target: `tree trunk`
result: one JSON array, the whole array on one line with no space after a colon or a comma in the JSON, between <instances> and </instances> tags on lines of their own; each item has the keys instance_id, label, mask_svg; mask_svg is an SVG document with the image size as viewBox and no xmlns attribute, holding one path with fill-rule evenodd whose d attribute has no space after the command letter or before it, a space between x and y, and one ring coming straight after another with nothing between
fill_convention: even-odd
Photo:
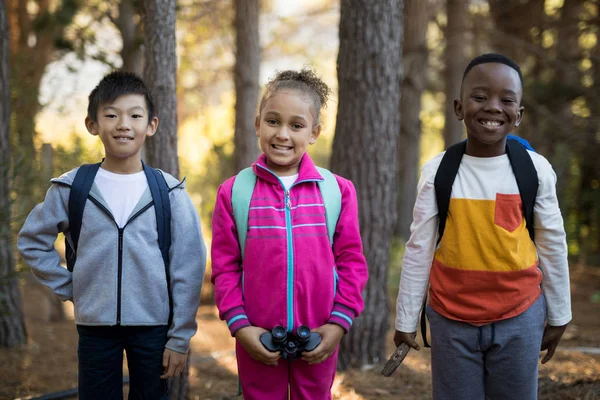
<instances>
[{"instance_id":1,"label":"tree trunk","mask_svg":"<svg viewBox=\"0 0 600 400\"><path fill-rule=\"evenodd\" d=\"M122 0L119 4L119 14L117 18L113 20L114 23L121 35L123 44L120 54L123 61L122 70L135 73L141 76L144 70L144 60L142 46L144 42L144 38L141 26L141 21L136 22L136 17L137 13L132 0Z\"/></svg>"},{"instance_id":2,"label":"tree trunk","mask_svg":"<svg viewBox=\"0 0 600 400\"><path fill-rule=\"evenodd\" d=\"M38 7L35 13L28 9L30 2L17 0L1 1L6 3L10 32L11 75L13 110L18 110L13 116L13 126L12 155L16 177L15 187L19 200L14 211L18 218L24 217L39 200L40 190L36 149L34 145L36 136L35 125L35 118L41 107L38 100L40 83L47 65L54 59L58 52L56 44L64 39L64 30L71 22L79 7L79 1L63 1L55 7L48 1L36 1Z\"/></svg>"},{"instance_id":3,"label":"tree trunk","mask_svg":"<svg viewBox=\"0 0 600 400\"><path fill-rule=\"evenodd\" d=\"M428 55L426 39L427 26L429 21L431 5L428 0L406 0L404 10L403 69L404 73L402 84L400 110L401 121L400 128L400 136L398 142L398 221L396 229L396 234L404 239L408 239L412 220L412 213L416 196L420 155L421 123L420 119L421 103L421 97L425 87Z\"/></svg>"},{"instance_id":4,"label":"tree trunk","mask_svg":"<svg viewBox=\"0 0 600 400\"><path fill-rule=\"evenodd\" d=\"M447 148L463 139L463 126L462 121L457 120L454 110L453 100L459 98L463 71L466 66L466 59L464 49L465 45L465 41L467 6L467 0L447 0L447 25L445 34L446 40L446 47L444 52L445 64L446 67L444 75L445 87L445 111L444 140L446 149Z\"/></svg>"},{"instance_id":5,"label":"tree trunk","mask_svg":"<svg viewBox=\"0 0 600 400\"><path fill-rule=\"evenodd\" d=\"M149 165L163 170L178 178L179 174L177 139L176 58L176 38L175 33L176 11L176 0L144 0L145 12L144 22L145 40L146 47L145 54L144 78L153 96L156 115L159 119L159 127L155 135L146 141L146 156ZM183 400L187 399L189 384L189 370L190 354L188 352L187 365L181 375L168 380L169 396L170 400Z\"/></svg>"},{"instance_id":6,"label":"tree trunk","mask_svg":"<svg viewBox=\"0 0 600 400\"><path fill-rule=\"evenodd\" d=\"M21 306L19 283L15 271L10 223L11 209L9 183L10 149L9 131L10 123L10 117L9 50L9 34L6 9L4 1L0 1L0 156L0 289L0 347L11 347L26 343L27 338Z\"/></svg>"},{"instance_id":7,"label":"tree trunk","mask_svg":"<svg viewBox=\"0 0 600 400\"><path fill-rule=\"evenodd\" d=\"M332 170L352 181L357 188L360 227L366 259L369 266L369 280L364 292L365 308L363 314L356 319L351 330L342 340L340 354L339 368L358 367L375 363L385 357L385 339L388 328L387 272L388 268L390 243L396 219L396 169L401 80L400 75L402 56L402 0L384 0L373 2L366 0L342 0L339 35L340 47L337 62L339 89L339 103L331 162Z\"/></svg>"},{"instance_id":8,"label":"tree trunk","mask_svg":"<svg viewBox=\"0 0 600 400\"><path fill-rule=\"evenodd\" d=\"M234 159L236 173L242 169L249 166L257 159L259 152L254 126L259 87L258 81L259 77L261 51L259 36L259 19L260 9L259 0L235 0L236 60L234 74L236 95L234 144L235 144Z\"/></svg>"},{"instance_id":9,"label":"tree trunk","mask_svg":"<svg viewBox=\"0 0 600 400\"><path fill-rule=\"evenodd\" d=\"M176 16L176 0L161 1L157 0L144 0L145 14L144 20L145 34L145 57L144 78L151 91L154 101L156 115L159 119L159 127L155 135L146 141L146 155L148 164L155 168L159 168L177 177L179 176L179 168L177 148L177 127L176 68L177 64L175 28Z\"/></svg>"}]
</instances>

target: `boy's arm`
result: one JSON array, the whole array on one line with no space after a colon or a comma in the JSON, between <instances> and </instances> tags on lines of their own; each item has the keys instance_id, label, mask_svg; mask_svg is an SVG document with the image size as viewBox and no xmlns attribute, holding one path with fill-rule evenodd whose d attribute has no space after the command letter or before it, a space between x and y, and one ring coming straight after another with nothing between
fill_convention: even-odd
<instances>
[{"instance_id":1,"label":"boy's arm","mask_svg":"<svg viewBox=\"0 0 600 400\"><path fill-rule=\"evenodd\" d=\"M251 325L245 313L242 291L242 259L231 202L231 193L233 180L229 180L219 187L212 222L212 229L213 233L211 250L212 270L211 281L215 288L215 300L221 319L226 321L232 336L240 329Z\"/></svg>"},{"instance_id":2,"label":"boy's arm","mask_svg":"<svg viewBox=\"0 0 600 400\"><path fill-rule=\"evenodd\" d=\"M190 340L197 330L196 315L200 300L200 295L206 262L206 249L203 238L198 214L187 192L182 189L176 189L171 198L171 231L170 264L169 268L171 291L173 302L173 320L168 332L168 340L165 347L176 352L183 353L188 352Z\"/></svg>"},{"instance_id":3,"label":"boy's arm","mask_svg":"<svg viewBox=\"0 0 600 400\"><path fill-rule=\"evenodd\" d=\"M67 206L69 189L53 184L47 192L44 202L37 205L28 216L18 236L17 247L23 259L27 263L38 280L53 291L62 301L72 300L72 273L60 265L60 256L54 246L58 233L68 230L68 217Z\"/></svg>"},{"instance_id":4,"label":"boy's arm","mask_svg":"<svg viewBox=\"0 0 600 400\"><path fill-rule=\"evenodd\" d=\"M437 243L438 213L434 183L434 179L438 164L428 163L423 167L418 185L418 191L413 212L413 221L411 225L411 234L406 246L402 266L402 270L397 301L395 327L397 331L411 333L416 331L419 315L428 284L430 271Z\"/></svg>"},{"instance_id":5,"label":"boy's arm","mask_svg":"<svg viewBox=\"0 0 600 400\"><path fill-rule=\"evenodd\" d=\"M546 299L548 313L547 318L548 324L552 326L561 326L567 324L572 319L571 308L569 274L568 268L566 235L564 230L564 226L556 194L556 176L551 165L543 158L536 166L538 167L539 184L534 211L534 223L535 241L540 267L543 273L542 289Z\"/></svg>"},{"instance_id":6,"label":"boy's arm","mask_svg":"<svg viewBox=\"0 0 600 400\"><path fill-rule=\"evenodd\" d=\"M328 322L339 325L347 332L350 328L354 320L362 311L364 307L362 292L367 282L368 276L368 267L363 253L362 242L360 234L356 191L351 181L336 177L341 191L341 209L333 240L333 250L339 281L337 285L337 291L332 312Z\"/></svg>"}]
</instances>

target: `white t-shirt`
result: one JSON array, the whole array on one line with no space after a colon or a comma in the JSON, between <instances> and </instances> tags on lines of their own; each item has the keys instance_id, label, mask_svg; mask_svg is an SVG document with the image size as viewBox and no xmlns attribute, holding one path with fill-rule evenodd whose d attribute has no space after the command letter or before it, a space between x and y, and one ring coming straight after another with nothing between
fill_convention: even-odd
<instances>
[{"instance_id":1,"label":"white t-shirt","mask_svg":"<svg viewBox=\"0 0 600 400\"><path fill-rule=\"evenodd\" d=\"M148 186L147 180L144 171L132 174L117 174L100 168L95 178L94 182L99 189L119 227L123 227Z\"/></svg>"},{"instance_id":2,"label":"white t-shirt","mask_svg":"<svg viewBox=\"0 0 600 400\"><path fill-rule=\"evenodd\" d=\"M294 184L297 179L299 175L300 174L294 174L296 175L286 176L280 176L279 178L283 184L285 189L285 190L289 190L292 185Z\"/></svg>"},{"instance_id":3,"label":"white t-shirt","mask_svg":"<svg viewBox=\"0 0 600 400\"><path fill-rule=\"evenodd\" d=\"M535 243L539 261L539 267L543 273L542 287L547 303L547 320L550 325L560 326L570 321L572 316L571 311L567 249L563 221L558 204L555 188L556 176L551 166L543 156L533 152L529 152L538 174L539 184L534 210ZM418 186L418 193L415 205L410 239L406 245L397 304L396 329L403 332L415 332L423 299L427 289L432 262L437 245L438 213L434 182L435 176L444 153L440 153L423 166ZM497 193L519 193L513 171L507 155L487 158L480 158L463 155L459 170L452 188L452 198L493 199Z\"/></svg>"}]
</instances>

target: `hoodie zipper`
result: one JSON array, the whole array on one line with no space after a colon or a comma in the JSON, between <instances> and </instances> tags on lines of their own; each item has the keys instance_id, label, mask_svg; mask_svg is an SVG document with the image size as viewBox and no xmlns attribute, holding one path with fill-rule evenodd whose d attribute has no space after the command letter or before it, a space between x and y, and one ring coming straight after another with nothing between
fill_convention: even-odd
<instances>
[{"instance_id":1,"label":"hoodie zipper","mask_svg":"<svg viewBox=\"0 0 600 400\"><path fill-rule=\"evenodd\" d=\"M118 230L118 259L117 282L117 307L116 324L118 327L121 323L122 281L123 253L123 233L125 228L129 223L151 207L154 202L152 201L137 212L130 218L122 228L118 226L110 210L92 196L87 197L96 205L107 213L111 218Z\"/></svg>"},{"instance_id":2,"label":"hoodie zipper","mask_svg":"<svg viewBox=\"0 0 600 400\"><path fill-rule=\"evenodd\" d=\"M259 164L255 164L259 167L270 173L276 177L284 190L284 204L286 227L287 251L287 295L287 330L289 333L293 332L294 324L294 270L293 247L292 227L291 212L292 204L290 196L290 192L293 187L300 183L311 182L320 182L316 179L310 179L294 182L289 189L286 189L281 180L276 174Z\"/></svg>"}]
</instances>

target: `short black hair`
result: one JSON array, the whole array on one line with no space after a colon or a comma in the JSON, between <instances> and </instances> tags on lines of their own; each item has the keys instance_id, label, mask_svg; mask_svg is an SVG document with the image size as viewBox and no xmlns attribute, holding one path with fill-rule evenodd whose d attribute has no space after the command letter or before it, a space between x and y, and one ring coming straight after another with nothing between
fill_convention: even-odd
<instances>
[{"instance_id":1,"label":"short black hair","mask_svg":"<svg viewBox=\"0 0 600 400\"><path fill-rule=\"evenodd\" d=\"M508 57L501 54L493 53L488 53L477 56L471 61L467 66L464 72L462 79L464 83L465 78L470 70L474 67L481 64L488 63L499 63L504 64L512 68L517 72L522 86L523 86L523 79L522 74L520 68L517 63Z\"/></svg>"},{"instance_id":2,"label":"short black hair","mask_svg":"<svg viewBox=\"0 0 600 400\"><path fill-rule=\"evenodd\" d=\"M97 123L97 114L100 107L105 104L114 102L118 97L129 94L136 94L144 96L146 103L148 114L148 122L152 120L155 116L154 105L150 91L142 79L136 74L129 72L117 70L106 75L92 91L89 96L89 100L87 113L89 118Z\"/></svg>"}]
</instances>

